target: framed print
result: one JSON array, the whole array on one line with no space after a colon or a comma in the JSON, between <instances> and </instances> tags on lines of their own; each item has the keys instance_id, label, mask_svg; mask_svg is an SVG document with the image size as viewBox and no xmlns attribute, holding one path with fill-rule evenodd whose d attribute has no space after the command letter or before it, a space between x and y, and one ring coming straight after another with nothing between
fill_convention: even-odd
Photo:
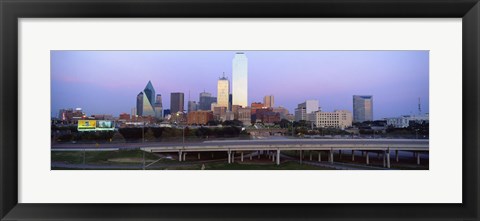
<instances>
[{"instance_id":1,"label":"framed print","mask_svg":"<svg viewBox=\"0 0 480 221\"><path fill-rule=\"evenodd\" d=\"M86 0L44 1L7 1L1 1L2 26L1 89L1 216L3 220L54 219L179 219L212 219L231 220L290 219L347 220L370 219L411 220L433 219L478 220L478 52L479 5L477 1L316 1L262 1L254 2L220 1L90 1Z\"/></svg>"}]
</instances>

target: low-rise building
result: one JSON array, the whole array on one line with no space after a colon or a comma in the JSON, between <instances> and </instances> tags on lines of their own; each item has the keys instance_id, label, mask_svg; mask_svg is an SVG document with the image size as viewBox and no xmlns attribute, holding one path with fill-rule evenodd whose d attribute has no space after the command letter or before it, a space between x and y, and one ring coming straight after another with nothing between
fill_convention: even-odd
<instances>
[{"instance_id":1,"label":"low-rise building","mask_svg":"<svg viewBox=\"0 0 480 221\"><path fill-rule=\"evenodd\" d=\"M188 115L187 124L192 125L206 125L209 121L213 120L213 113L210 111L192 111L188 113Z\"/></svg>"},{"instance_id":2,"label":"low-rise building","mask_svg":"<svg viewBox=\"0 0 480 221\"><path fill-rule=\"evenodd\" d=\"M344 129L352 126L353 117L352 112L345 110L336 110L333 112L324 112L320 111L314 112L315 114L315 123L316 127L327 127Z\"/></svg>"},{"instance_id":3,"label":"low-rise building","mask_svg":"<svg viewBox=\"0 0 480 221\"><path fill-rule=\"evenodd\" d=\"M251 125L251 108L249 107L241 107L237 109L238 115L238 120L242 122L244 126L248 126Z\"/></svg>"},{"instance_id":4,"label":"low-rise building","mask_svg":"<svg viewBox=\"0 0 480 221\"><path fill-rule=\"evenodd\" d=\"M259 109L263 109L265 107L263 103L258 102L255 102L251 103L251 115L255 115L257 110Z\"/></svg>"},{"instance_id":5,"label":"low-rise building","mask_svg":"<svg viewBox=\"0 0 480 221\"><path fill-rule=\"evenodd\" d=\"M270 110L266 111L257 112L257 116L256 120L265 124L273 124L280 121L280 113L274 112Z\"/></svg>"},{"instance_id":6,"label":"low-rise building","mask_svg":"<svg viewBox=\"0 0 480 221\"><path fill-rule=\"evenodd\" d=\"M131 117L130 118L130 114L125 113L121 113L119 116L119 119L122 120L130 121Z\"/></svg>"},{"instance_id":7,"label":"low-rise building","mask_svg":"<svg viewBox=\"0 0 480 221\"><path fill-rule=\"evenodd\" d=\"M110 114L95 114L91 116L96 120L113 120L113 116Z\"/></svg>"},{"instance_id":8,"label":"low-rise building","mask_svg":"<svg viewBox=\"0 0 480 221\"><path fill-rule=\"evenodd\" d=\"M296 109L295 110L295 121L299 121L303 120L307 121L314 122L315 115L313 114L312 116L312 112L313 113L317 111L321 111L320 109L318 100L306 100L305 102L298 104Z\"/></svg>"},{"instance_id":9,"label":"low-rise building","mask_svg":"<svg viewBox=\"0 0 480 221\"><path fill-rule=\"evenodd\" d=\"M404 128L409 127L412 122L419 123L428 123L429 121L429 115L427 114L425 115L418 116L404 115L399 117L385 118L387 125L390 126L397 128Z\"/></svg>"},{"instance_id":10,"label":"low-rise building","mask_svg":"<svg viewBox=\"0 0 480 221\"><path fill-rule=\"evenodd\" d=\"M276 112L280 114L280 118L282 119L286 119L286 118L289 113L289 112L286 108L279 106L281 107L273 107L273 112Z\"/></svg>"},{"instance_id":11,"label":"low-rise building","mask_svg":"<svg viewBox=\"0 0 480 221\"><path fill-rule=\"evenodd\" d=\"M226 111L227 113L227 107L221 106L215 106L213 112L213 116L214 120L220 121L224 121L227 120L227 116Z\"/></svg>"}]
</instances>

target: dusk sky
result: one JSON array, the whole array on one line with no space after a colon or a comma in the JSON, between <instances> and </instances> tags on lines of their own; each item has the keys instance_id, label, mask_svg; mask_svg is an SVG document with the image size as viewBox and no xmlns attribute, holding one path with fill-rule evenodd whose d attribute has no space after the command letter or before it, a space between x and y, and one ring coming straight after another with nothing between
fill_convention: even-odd
<instances>
[{"instance_id":1,"label":"dusk sky","mask_svg":"<svg viewBox=\"0 0 480 221\"><path fill-rule=\"evenodd\" d=\"M292 114L296 105L307 100L319 100L322 111L345 110L352 111L352 95L373 95L373 114L375 119L418 113L418 98L421 98L422 113L429 113L429 51L240 51L245 53L248 59L248 102L263 102L264 95L275 95L275 106L285 106ZM98 114L111 114L118 117L120 113L129 113L136 104L136 97L145 87L150 79L157 93L162 95L164 108L170 109L170 92L185 92L185 110L190 92L190 99L198 102L200 92L206 91L216 96L217 80L224 73L231 80L232 60L236 51L51 51L51 116L58 116L59 109L81 107L87 115Z\"/></svg>"}]
</instances>

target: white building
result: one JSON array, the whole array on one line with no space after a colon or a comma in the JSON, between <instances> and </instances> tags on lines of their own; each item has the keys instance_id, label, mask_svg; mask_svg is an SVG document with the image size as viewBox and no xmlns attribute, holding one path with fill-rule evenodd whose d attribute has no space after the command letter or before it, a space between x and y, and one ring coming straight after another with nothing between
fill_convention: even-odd
<instances>
[{"instance_id":1,"label":"white building","mask_svg":"<svg viewBox=\"0 0 480 221\"><path fill-rule=\"evenodd\" d=\"M213 112L216 106L217 107L218 106L216 102L212 102L214 103L211 103L211 109L209 109Z\"/></svg>"},{"instance_id":2,"label":"white building","mask_svg":"<svg viewBox=\"0 0 480 221\"><path fill-rule=\"evenodd\" d=\"M228 111L229 103L229 83L228 79L224 76L220 78L219 78L217 86L217 102L216 106L219 107L226 107Z\"/></svg>"},{"instance_id":3,"label":"white building","mask_svg":"<svg viewBox=\"0 0 480 221\"><path fill-rule=\"evenodd\" d=\"M386 121L388 126L392 126L396 128L405 128L409 126L411 122L423 123L424 122L428 123L429 121L429 115L427 114L423 116L417 116L405 115L398 117L389 118L385 118Z\"/></svg>"},{"instance_id":4,"label":"white building","mask_svg":"<svg viewBox=\"0 0 480 221\"><path fill-rule=\"evenodd\" d=\"M319 105L319 101L317 100L308 100L303 103L297 105L299 106L295 109L295 121L305 120L310 121L314 121L314 118L316 118L312 115L309 116L309 114L313 114L312 113L320 110Z\"/></svg>"},{"instance_id":5,"label":"white building","mask_svg":"<svg viewBox=\"0 0 480 221\"><path fill-rule=\"evenodd\" d=\"M352 126L353 117L352 112L345 110L336 110L333 112L325 112L319 111L315 112L315 123L316 127L323 127L321 128L327 127L344 129Z\"/></svg>"},{"instance_id":6,"label":"white building","mask_svg":"<svg viewBox=\"0 0 480 221\"><path fill-rule=\"evenodd\" d=\"M246 56L243 52L237 52L234 57L232 63L232 105L239 105L244 107L248 106L248 60Z\"/></svg>"}]
</instances>

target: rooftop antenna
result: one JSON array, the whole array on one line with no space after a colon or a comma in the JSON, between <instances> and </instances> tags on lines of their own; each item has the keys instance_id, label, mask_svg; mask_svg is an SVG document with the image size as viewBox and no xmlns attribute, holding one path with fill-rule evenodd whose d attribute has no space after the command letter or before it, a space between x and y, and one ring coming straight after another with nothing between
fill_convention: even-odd
<instances>
[{"instance_id":1,"label":"rooftop antenna","mask_svg":"<svg viewBox=\"0 0 480 221\"><path fill-rule=\"evenodd\" d=\"M421 105L420 96L418 99L418 111L420 117L421 114Z\"/></svg>"}]
</instances>

